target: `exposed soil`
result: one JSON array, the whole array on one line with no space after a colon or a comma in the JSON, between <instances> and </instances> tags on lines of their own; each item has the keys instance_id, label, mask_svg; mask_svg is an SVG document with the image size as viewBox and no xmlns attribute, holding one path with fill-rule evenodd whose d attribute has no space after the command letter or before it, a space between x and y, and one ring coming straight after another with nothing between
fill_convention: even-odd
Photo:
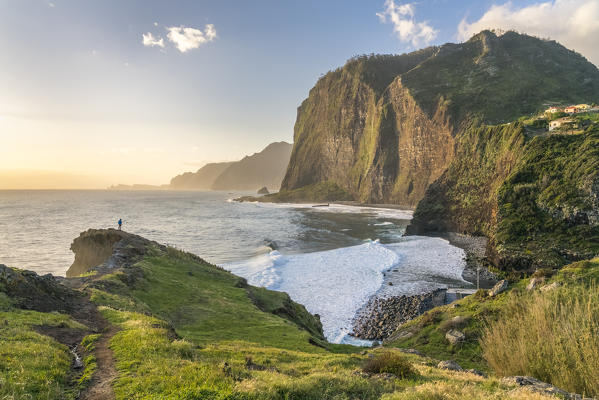
<instances>
[{"instance_id":1,"label":"exposed soil","mask_svg":"<svg viewBox=\"0 0 599 400\"><path fill-rule=\"evenodd\" d=\"M116 327L108 323L98 312L99 316L106 325L106 329L102 332L102 336L98 340L95 345L94 354L96 358L97 365L97 369L93 376L90 384L79 396L79 400L107 400L116 399L112 387L112 383L117 376L117 372L115 368L113 355L112 351L109 347L110 339L119 331Z\"/></svg>"},{"instance_id":2,"label":"exposed soil","mask_svg":"<svg viewBox=\"0 0 599 400\"><path fill-rule=\"evenodd\" d=\"M111 324L103 317L94 304L84 297L79 297L76 304L70 304L72 318L90 328L86 330L75 329L65 326L54 326L42 325L35 328L40 333L51 337L70 348L75 355L80 356L82 350L77 347L85 336L94 332L101 334L92 353L96 358L97 368L88 387L79 395L79 400L110 400L115 398L112 386L113 380L117 377L112 350L109 347L110 339L118 332L118 328ZM80 373L81 364L75 360L73 361L74 377Z\"/></svg>"}]
</instances>

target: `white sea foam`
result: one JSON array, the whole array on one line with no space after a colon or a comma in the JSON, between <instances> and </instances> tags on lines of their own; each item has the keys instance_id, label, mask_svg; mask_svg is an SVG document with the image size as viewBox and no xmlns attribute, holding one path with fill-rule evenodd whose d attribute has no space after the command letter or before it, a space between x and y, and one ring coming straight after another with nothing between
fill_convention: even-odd
<instances>
[{"instance_id":1,"label":"white sea foam","mask_svg":"<svg viewBox=\"0 0 599 400\"><path fill-rule=\"evenodd\" d=\"M377 223L371 224L374 226L382 226L395 225L394 223L389 221L386 221L381 223Z\"/></svg>"},{"instance_id":2,"label":"white sea foam","mask_svg":"<svg viewBox=\"0 0 599 400\"><path fill-rule=\"evenodd\" d=\"M377 295L384 297L392 296L421 294L437 288L446 288L450 286L469 284L462 277L462 273L465 267L465 251L452 245L445 239L433 237L415 236L401 237L400 242L387 245L388 250L393 251L401 257L401 264L393 272L393 286L384 285Z\"/></svg>"},{"instance_id":3,"label":"white sea foam","mask_svg":"<svg viewBox=\"0 0 599 400\"><path fill-rule=\"evenodd\" d=\"M401 242L387 245L380 244L378 240L367 242L361 245L325 251L292 255L282 255L276 251L256 256L250 260L226 264L225 268L247 279L250 284L287 292L293 300L304 305L309 312L320 315L325 335L330 342L365 345L369 342L357 340L348 335L352 328L352 321L357 311L376 293L380 296L394 296L406 294L420 294L439 287L447 287L449 283L464 282L461 275L465 264L463 251L441 238L413 236L402 238ZM383 273L391 268L396 279L393 286L382 285L384 278Z\"/></svg>"},{"instance_id":4,"label":"white sea foam","mask_svg":"<svg viewBox=\"0 0 599 400\"><path fill-rule=\"evenodd\" d=\"M270 253L268 258L260 256L248 261L226 264L225 268L248 279L249 283L288 293L292 299L304 305L309 312L320 315L325 335L329 341L336 343L348 341L347 335L351 329L351 322L355 314L380 287L383 281L383 272L397 264L401 256L375 241L356 246L326 251L293 255L283 255Z\"/></svg>"}]
</instances>

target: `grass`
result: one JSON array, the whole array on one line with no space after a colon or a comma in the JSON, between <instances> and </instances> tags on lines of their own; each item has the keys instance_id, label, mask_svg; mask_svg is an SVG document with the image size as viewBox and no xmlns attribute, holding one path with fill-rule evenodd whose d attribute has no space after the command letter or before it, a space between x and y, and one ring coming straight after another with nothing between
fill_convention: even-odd
<instances>
[{"instance_id":1,"label":"grass","mask_svg":"<svg viewBox=\"0 0 599 400\"><path fill-rule=\"evenodd\" d=\"M599 377L596 372L599 368L599 307L599 292L597 287L599 268L599 258L592 261L576 263L564 269L554 280L565 284L549 292L541 292L512 296L502 311L500 319L492 323L485 330L481 341L484 357L498 375L529 375L570 391L590 396L599 396Z\"/></svg>"},{"instance_id":2,"label":"grass","mask_svg":"<svg viewBox=\"0 0 599 400\"><path fill-rule=\"evenodd\" d=\"M488 321L497 317L507 300L507 293L491 298L482 292L467 297L452 304L435 308L420 316L400 326L397 332L391 336L385 346L391 347L414 348L429 356L444 360L452 359L459 363L464 369L473 368L490 372L490 368L482 356L482 352L479 340ZM452 346L445 337L445 333L451 329L458 329L464 333L467 339L463 342Z\"/></svg>"},{"instance_id":3,"label":"grass","mask_svg":"<svg viewBox=\"0 0 599 400\"><path fill-rule=\"evenodd\" d=\"M239 278L177 250L169 249L164 252L156 249L136 265L105 277L110 282L104 286L120 293L117 302L110 296L95 296L96 302L107 301L99 308L107 320L120 328L109 344L114 354L119 375L114 384L116 399L248 399L264 400L380 399L383 395L408 391L412 388L430 384L434 380L451 388L469 376L468 390L483 393L506 391L495 382L471 375L438 370L429 366L430 360L413 355L406 355L395 349L370 349L373 359L356 347L325 344L324 348L309 342L319 337L319 324L300 306L291 304L286 295L249 286ZM361 370L365 365L367 370L394 373L400 377L366 376ZM119 275L129 273L138 277L132 284L130 278ZM102 283L93 286L99 291ZM122 301L129 296L132 302Z\"/></svg>"},{"instance_id":4,"label":"grass","mask_svg":"<svg viewBox=\"0 0 599 400\"><path fill-rule=\"evenodd\" d=\"M363 365L361 369L365 372L370 373L389 373L394 375L401 379L414 377L417 374L411 363L403 356L396 353L386 352L367 360Z\"/></svg>"},{"instance_id":5,"label":"grass","mask_svg":"<svg viewBox=\"0 0 599 400\"><path fill-rule=\"evenodd\" d=\"M71 355L68 348L48 336L37 333L33 328L40 325L69 327L77 329L83 327L66 315L57 313L46 313L8 308L5 300L0 316L0 399L12 400L21 399L48 399L66 400L76 398L72 383L71 364ZM2 292L0 296L6 298Z\"/></svg>"}]
</instances>

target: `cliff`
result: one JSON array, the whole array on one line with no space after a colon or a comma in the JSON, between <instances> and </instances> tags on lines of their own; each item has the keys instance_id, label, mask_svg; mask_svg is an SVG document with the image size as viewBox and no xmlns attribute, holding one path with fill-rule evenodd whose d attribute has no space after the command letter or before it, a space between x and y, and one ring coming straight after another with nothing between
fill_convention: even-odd
<instances>
[{"instance_id":1,"label":"cliff","mask_svg":"<svg viewBox=\"0 0 599 400\"><path fill-rule=\"evenodd\" d=\"M363 56L352 59L344 66L323 76L298 109L294 133L294 146L281 190L288 191L325 182L337 185L355 200L373 203L394 203L414 207L424 195L427 189L448 167L455 156L456 143L472 123L495 124L506 122L542 109L548 103L588 102L599 96L599 70L583 57L557 43L511 32L498 36L488 31L484 31L464 43L443 45L397 56Z\"/></svg>"},{"instance_id":2,"label":"cliff","mask_svg":"<svg viewBox=\"0 0 599 400\"><path fill-rule=\"evenodd\" d=\"M234 163L232 162L224 162L220 163L211 163L207 164L194 173L192 172L186 172L171 179L169 188L177 190L210 190L215 181L221 173Z\"/></svg>"},{"instance_id":3,"label":"cliff","mask_svg":"<svg viewBox=\"0 0 599 400\"><path fill-rule=\"evenodd\" d=\"M177 190L255 190L264 187L276 191L280 188L290 156L292 145L285 142L276 142L270 144L261 151L235 162L209 163L195 172L187 172L171 179L169 188Z\"/></svg>"},{"instance_id":4,"label":"cliff","mask_svg":"<svg viewBox=\"0 0 599 400\"><path fill-rule=\"evenodd\" d=\"M456 146L456 156L446 171L430 186L415 212L407 233L418 234L453 231L470 234L481 234L489 237L488 256L495 265L503 269L533 270L537 268L559 267L571 262L591 258L599 253L599 122L587 121L588 126L573 134L537 132L522 122L492 126L473 126L465 130ZM597 115L577 117L582 125L587 118L598 120Z\"/></svg>"},{"instance_id":5,"label":"cliff","mask_svg":"<svg viewBox=\"0 0 599 400\"><path fill-rule=\"evenodd\" d=\"M280 187L291 153L292 145L285 142L276 142L270 144L261 151L231 164L216 178L211 187L214 190L257 190L262 187L277 191Z\"/></svg>"}]
</instances>

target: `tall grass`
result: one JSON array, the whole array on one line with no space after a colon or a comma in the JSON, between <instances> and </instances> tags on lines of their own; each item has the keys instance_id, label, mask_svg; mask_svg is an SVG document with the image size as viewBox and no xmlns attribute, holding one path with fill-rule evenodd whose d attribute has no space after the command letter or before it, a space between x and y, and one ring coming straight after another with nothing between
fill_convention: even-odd
<instances>
[{"instance_id":1,"label":"tall grass","mask_svg":"<svg viewBox=\"0 0 599 400\"><path fill-rule=\"evenodd\" d=\"M485 359L498 375L529 375L550 383L569 391L591 396L599 396L599 316L599 289L596 284L567 286L544 293L514 295L500 318L485 329L481 342Z\"/></svg>"}]
</instances>

